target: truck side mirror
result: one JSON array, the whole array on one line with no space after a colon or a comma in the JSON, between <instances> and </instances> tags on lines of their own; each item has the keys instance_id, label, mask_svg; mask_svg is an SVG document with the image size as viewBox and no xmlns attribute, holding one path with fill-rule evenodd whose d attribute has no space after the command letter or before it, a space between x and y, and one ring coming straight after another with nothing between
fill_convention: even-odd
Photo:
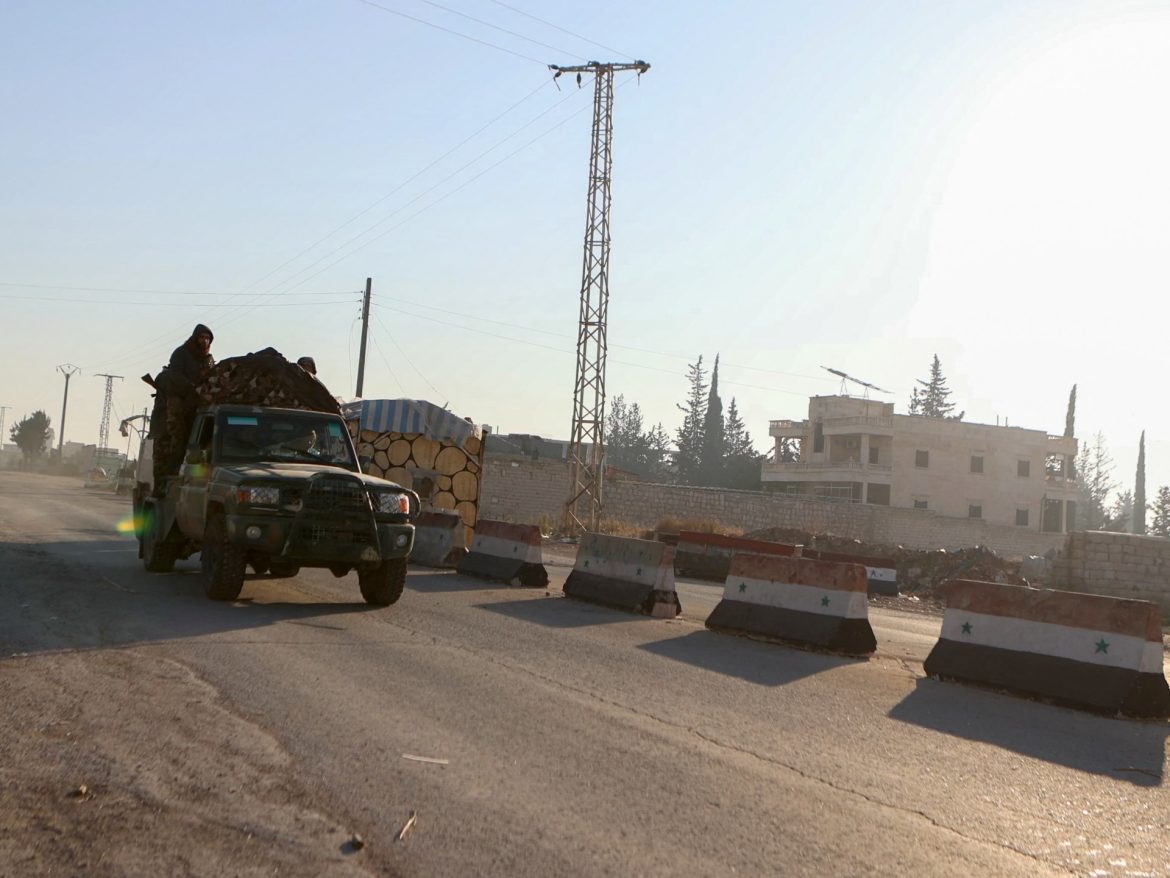
<instances>
[{"instance_id":1,"label":"truck side mirror","mask_svg":"<svg viewBox=\"0 0 1170 878\"><path fill-rule=\"evenodd\" d=\"M358 459L360 472L366 473L373 461L373 457L368 455L359 455Z\"/></svg>"}]
</instances>

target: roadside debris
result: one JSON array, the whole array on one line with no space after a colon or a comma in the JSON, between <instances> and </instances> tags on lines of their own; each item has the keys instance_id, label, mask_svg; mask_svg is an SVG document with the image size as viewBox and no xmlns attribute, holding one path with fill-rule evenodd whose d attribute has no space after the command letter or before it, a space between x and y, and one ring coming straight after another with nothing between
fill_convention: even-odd
<instances>
[{"instance_id":1,"label":"roadside debris","mask_svg":"<svg viewBox=\"0 0 1170 878\"><path fill-rule=\"evenodd\" d=\"M431 764L441 765L445 766L449 764L449 760L440 758L429 757L406 754L402 754L402 758L413 761Z\"/></svg>"},{"instance_id":2,"label":"roadside debris","mask_svg":"<svg viewBox=\"0 0 1170 878\"><path fill-rule=\"evenodd\" d=\"M364 840L361 835L357 833L353 833L348 841L348 845L354 850L360 850L364 848L365 844Z\"/></svg>"},{"instance_id":3,"label":"roadside debris","mask_svg":"<svg viewBox=\"0 0 1170 878\"><path fill-rule=\"evenodd\" d=\"M411 831L415 824L417 815L416 811L412 810L406 822L400 831L397 837L397 842L403 842Z\"/></svg>"},{"instance_id":4,"label":"roadside debris","mask_svg":"<svg viewBox=\"0 0 1170 878\"><path fill-rule=\"evenodd\" d=\"M86 784L81 784L69 794L70 796L76 799L86 799L90 797L90 790Z\"/></svg>"}]
</instances>

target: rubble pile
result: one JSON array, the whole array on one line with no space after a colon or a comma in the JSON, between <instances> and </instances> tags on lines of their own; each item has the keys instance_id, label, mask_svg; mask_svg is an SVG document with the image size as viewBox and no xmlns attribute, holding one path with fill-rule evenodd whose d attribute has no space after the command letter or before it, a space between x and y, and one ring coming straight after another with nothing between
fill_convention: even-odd
<instances>
[{"instance_id":1,"label":"rubble pile","mask_svg":"<svg viewBox=\"0 0 1170 878\"><path fill-rule=\"evenodd\" d=\"M341 413L337 401L320 381L296 364L290 362L272 347L260 351L224 360L217 364L196 391L202 405L234 404L301 409L333 413Z\"/></svg>"},{"instance_id":2,"label":"rubble pile","mask_svg":"<svg viewBox=\"0 0 1170 878\"><path fill-rule=\"evenodd\" d=\"M828 534L808 534L794 529L766 528L746 534L748 538L802 545L821 551L875 558L890 558L896 562L899 592L925 598L941 598L940 587L955 579L969 579L1014 584L1028 584L1028 579L1021 575L1021 563L1001 558L989 548L981 546L952 550L914 550L899 546L867 543L860 540Z\"/></svg>"}]
</instances>

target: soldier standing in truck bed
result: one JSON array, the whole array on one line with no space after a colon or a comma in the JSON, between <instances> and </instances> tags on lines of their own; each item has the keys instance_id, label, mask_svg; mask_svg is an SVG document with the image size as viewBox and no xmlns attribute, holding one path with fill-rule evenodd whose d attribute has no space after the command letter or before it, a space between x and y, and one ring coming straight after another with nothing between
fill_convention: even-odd
<instances>
[{"instance_id":1,"label":"soldier standing in truck bed","mask_svg":"<svg viewBox=\"0 0 1170 878\"><path fill-rule=\"evenodd\" d=\"M157 379L158 391L155 407L156 416L152 418L152 433L154 437L154 489L157 494L165 493L165 478L177 474L182 463L184 447L192 426L198 403L196 388L207 376L214 364L210 349L214 337L212 332L205 324L197 324L189 338L173 352L169 362Z\"/></svg>"}]
</instances>

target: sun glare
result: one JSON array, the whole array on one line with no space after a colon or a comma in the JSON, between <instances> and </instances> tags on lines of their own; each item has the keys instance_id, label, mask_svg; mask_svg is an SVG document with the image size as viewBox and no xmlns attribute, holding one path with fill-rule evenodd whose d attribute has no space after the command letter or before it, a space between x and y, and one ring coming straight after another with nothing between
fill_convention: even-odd
<instances>
[{"instance_id":1,"label":"sun glare","mask_svg":"<svg viewBox=\"0 0 1170 878\"><path fill-rule=\"evenodd\" d=\"M961 141L951 173L945 179L931 224L929 251L911 330L916 335L954 337L965 346L982 342L1039 340L1076 347L1088 332L1110 332L1115 324L1132 332L1135 309L1140 309L1147 332L1164 316L1170 271L1166 257L1170 234L1170 114L1166 110L1170 78L1170 13L1154 21L1096 22L1036 49L1013 71L1001 71Z\"/></svg>"}]
</instances>

